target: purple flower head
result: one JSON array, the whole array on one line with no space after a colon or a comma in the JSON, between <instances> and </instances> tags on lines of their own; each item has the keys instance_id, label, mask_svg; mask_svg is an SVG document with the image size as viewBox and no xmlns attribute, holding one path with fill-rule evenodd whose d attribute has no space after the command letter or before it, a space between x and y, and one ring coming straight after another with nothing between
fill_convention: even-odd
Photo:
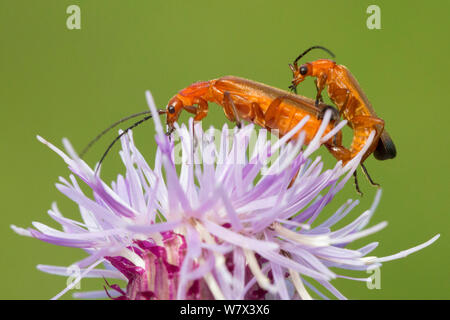
<instances>
[{"instance_id":1,"label":"purple flower head","mask_svg":"<svg viewBox=\"0 0 450 320\"><path fill-rule=\"evenodd\" d=\"M359 202L349 200L323 222L316 223L317 217L326 215L324 209L353 174L370 143L352 160L343 167L340 161L331 169L324 170L320 157L310 160L312 153L346 124L342 121L329 135L322 136L331 114L326 114L321 128L308 146L303 146L302 133L296 143L287 141L306 124L307 117L287 135L273 144L262 130L255 134L252 124L241 129L203 130L200 125L176 126L176 134L171 140L165 135L151 95L147 91L147 99L154 118L157 146L154 164L150 165L135 146L131 132L123 136L120 154L126 171L109 186L76 153L68 141L63 139L66 153L39 137L40 141L47 145L65 161L72 173L68 179L61 178L56 188L79 206L81 219L77 221L64 217L54 203L48 213L61 227L61 231L36 222L28 229L11 226L18 233L57 245L84 249L88 256L74 264L79 270L78 277L54 298L59 297L75 286L83 278L94 277L126 280L126 287L119 287L113 280L105 281L105 291L76 293L79 298L108 297L116 299L311 299L311 291L324 298L328 298L326 291L338 298L345 298L331 283L336 277L368 282L369 278L354 278L344 275L347 270L368 270L380 267L383 262L404 257L431 244L439 235L421 245L387 257L368 256L377 246L376 241L358 249L349 249L352 242L384 228L386 221L367 228L381 195L378 190L373 206L353 221L340 228L335 227ZM41 271L66 276L70 267L39 265ZM85 194L79 186L79 180L92 190L92 196Z\"/></svg>"}]
</instances>

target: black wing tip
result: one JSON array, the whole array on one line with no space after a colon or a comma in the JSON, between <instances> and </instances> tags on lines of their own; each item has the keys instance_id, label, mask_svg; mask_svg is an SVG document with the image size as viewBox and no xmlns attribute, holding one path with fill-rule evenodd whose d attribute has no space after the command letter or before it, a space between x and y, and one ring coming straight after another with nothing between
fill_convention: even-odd
<instances>
[{"instance_id":1,"label":"black wing tip","mask_svg":"<svg viewBox=\"0 0 450 320\"><path fill-rule=\"evenodd\" d=\"M384 141L380 139L380 140L374 152L374 155L377 160L387 160L395 158L397 154L396 148L392 140L388 141Z\"/></svg>"},{"instance_id":2,"label":"black wing tip","mask_svg":"<svg viewBox=\"0 0 450 320\"><path fill-rule=\"evenodd\" d=\"M376 151L375 150L374 155L377 160L387 160L392 159L396 157L396 153L391 154L385 153L380 153Z\"/></svg>"}]
</instances>

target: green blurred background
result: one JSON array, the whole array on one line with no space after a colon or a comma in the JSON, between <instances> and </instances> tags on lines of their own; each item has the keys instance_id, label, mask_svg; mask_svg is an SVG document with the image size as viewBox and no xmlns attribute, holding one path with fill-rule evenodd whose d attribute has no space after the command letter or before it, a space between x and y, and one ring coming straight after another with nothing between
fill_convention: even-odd
<instances>
[{"instance_id":1,"label":"green blurred background","mask_svg":"<svg viewBox=\"0 0 450 320\"><path fill-rule=\"evenodd\" d=\"M118 1L106 0L86 1L64 0L26 1L0 0L0 101L2 125L1 151L1 206L2 216L0 270L2 274L0 299L48 299L65 287L66 278L37 272L35 264L68 265L85 255L79 250L54 246L14 234L9 224L27 227L35 220L54 225L45 213L56 200L63 214L77 218L78 209L55 189L54 184L60 176L68 177L68 170L60 158L36 140L37 133L60 147L62 137L68 137L78 150L106 126L127 115L146 109L144 91L150 89L161 108L175 92L197 80L207 80L226 75L240 76L286 89L293 75L287 66L300 52L312 45L324 45L336 53L336 61L347 66L358 79L397 145L398 158L380 163L371 157L366 163L374 179L383 185L383 197L371 225L384 220L389 221L389 226L380 232L354 244L353 249L372 241L380 241L380 246L373 253L379 256L388 255L421 243L441 232L441 238L429 248L403 259L384 264L381 270L381 290L369 290L363 282L338 280L333 283L348 297L355 299L450 299L449 232L449 136L447 132L450 113L448 96L450 68L449 60L450 44L448 40L450 1L376 1L381 8L381 30L370 30L366 27L367 7L375 1L240 1ZM136 142L148 157L152 157L154 128L150 123L135 131ZM360 176L361 187L365 193L360 204L347 219L346 224L370 206L376 191ZM71 3L81 6L81 30L68 30L66 9ZM348 198L359 198L350 182L323 214L328 215ZM103 173L108 182L116 171L122 172L116 150L107 160ZM88 153L87 159L91 165L97 162L114 133ZM221 126L226 120L219 107L213 106L206 123ZM101 289L104 280L86 280L81 283L84 290ZM302 95L314 96L313 80L308 80L301 88ZM309 55L308 60L327 57L318 51ZM333 164L331 157L322 149L328 167Z\"/></svg>"}]
</instances>

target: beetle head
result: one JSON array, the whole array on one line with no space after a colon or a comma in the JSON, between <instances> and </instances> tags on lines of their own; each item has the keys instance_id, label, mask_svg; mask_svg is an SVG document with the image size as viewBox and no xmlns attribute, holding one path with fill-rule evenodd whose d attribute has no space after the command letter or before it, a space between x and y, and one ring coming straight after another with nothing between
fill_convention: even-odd
<instances>
[{"instance_id":1,"label":"beetle head","mask_svg":"<svg viewBox=\"0 0 450 320\"><path fill-rule=\"evenodd\" d=\"M289 66L293 73L293 77L292 84L289 88L296 92L296 88L298 84L302 82L307 76L311 76L313 67L311 63L306 63L299 66L295 63L293 64L295 65L289 64Z\"/></svg>"},{"instance_id":2,"label":"beetle head","mask_svg":"<svg viewBox=\"0 0 450 320\"><path fill-rule=\"evenodd\" d=\"M324 47L320 46L312 46L306 50L297 57L292 64L288 65L293 72L293 77L292 84L289 88L295 92L296 92L296 88L298 84L302 82L306 76L311 76L313 71L313 67L311 63L302 64L299 68L298 63L298 61L308 53L312 50L317 49L323 50L329 54L333 57L334 57L334 55L331 51Z\"/></svg>"},{"instance_id":3,"label":"beetle head","mask_svg":"<svg viewBox=\"0 0 450 320\"><path fill-rule=\"evenodd\" d=\"M174 129L174 124L178 119L181 111L183 107L183 104L181 100L176 97L173 97L169 102L166 109L166 123L168 127L168 131L169 133L173 131Z\"/></svg>"}]
</instances>

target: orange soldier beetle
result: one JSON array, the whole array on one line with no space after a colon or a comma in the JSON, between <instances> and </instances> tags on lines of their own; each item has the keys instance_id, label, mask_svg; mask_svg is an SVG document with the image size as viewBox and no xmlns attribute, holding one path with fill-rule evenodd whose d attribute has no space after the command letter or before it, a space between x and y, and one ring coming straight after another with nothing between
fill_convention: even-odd
<instances>
[{"instance_id":1,"label":"orange soldier beetle","mask_svg":"<svg viewBox=\"0 0 450 320\"><path fill-rule=\"evenodd\" d=\"M373 182L367 171L363 163L370 154L374 153L375 158L379 160L393 159L396 155L396 149L394 144L388 133L384 129L384 120L378 117L367 97L362 90L358 82L346 67L328 59L322 59L306 63L298 66L298 61L311 50L316 49L321 49L327 52L334 57L330 50L320 46L313 46L298 56L289 66L293 73L292 85L288 87L296 92L297 85L303 81L307 76L316 77L315 82L317 90L316 103L323 102L321 91L327 86L329 96L336 106L344 119L348 120L348 124L353 130L354 134L352 143L350 149L346 149L336 145L330 148L330 151L336 158L341 160L345 163L356 155L365 143L372 130L375 130L376 134L372 144L362 158L361 165L364 173L372 185L380 186ZM355 173L355 183L357 183L356 178L356 170Z\"/></svg>"},{"instance_id":2,"label":"orange soldier beetle","mask_svg":"<svg viewBox=\"0 0 450 320\"><path fill-rule=\"evenodd\" d=\"M260 83L246 79L232 76L226 76L221 78L208 81L197 82L181 90L169 100L166 111L168 130L169 135L174 129L174 125L183 109L194 114L194 121L199 121L206 117L208 112L208 102L213 102L223 107L225 115L230 121L236 122L239 128L241 119L254 123L269 130L277 129L281 137L292 129L307 115L312 116L301 130L305 132L305 145L312 140L320 126L325 111L329 109L333 110L333 116L324 133L325 135L332 130L339 117L336 109L323 103L317 104L311 99ZM325 144L329 148L336 146L341 147L342 136L340 130L336 136L329 139ZM299 133L292 138L297 138Z\"/></svg>"}]
</instances>

